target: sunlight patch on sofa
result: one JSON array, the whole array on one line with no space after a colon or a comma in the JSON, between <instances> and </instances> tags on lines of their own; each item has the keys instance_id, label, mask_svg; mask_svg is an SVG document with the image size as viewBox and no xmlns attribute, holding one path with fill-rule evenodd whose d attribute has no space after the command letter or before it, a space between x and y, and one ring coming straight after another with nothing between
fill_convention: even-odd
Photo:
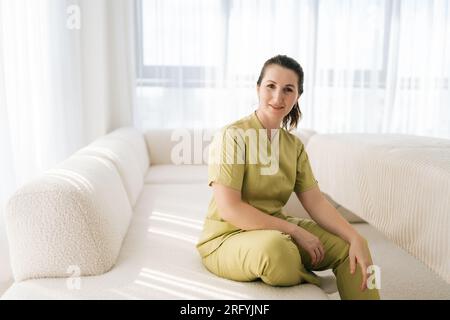
<instances>
[{"instance_id":1,"label":"sunlight patch on sofa","mask_svg":"<svg viewBox=\"0 0 450 320\"><path fill-rule=\"evenodd\" d=\"M196 224L180 221L178 221L182 219L175 218L177 219L172 218L168 218L163 216L154 215L155 212L153 212L151 216L150 215L149 220L161 221L166 222L173 224L182 225L180 226L188 227L193 229L200 230L202 229L202 224L200 223L195 222Z\"/></svg>"},{"instance_id":2,"label":"sunlight patch on sofa","mask_svg":"<svg viewBox=\"0 0 450 320\"><path fill-rule=\"evenodd\" d=\"M152 233L169 237L188 242L195 244L198 242L198 239L194 237L181 234L177 233L169 232L158 229L153 228L149 228L147 232Z\"/></svg>"},{"instance_id":3,"label":"sunlight patch on sofa","mask_svg":"<svg viewBox=\"0 0 450 320\"><path fill-rule=\"evenodd\" d=\"M81 186L82 187L90 193L94 193L94 188L90 181L87 179L82 175L70 170L62 169L55 169L45 174L47 176L59 179L64 181L72 185L78 189L79 190Z\"/></svg>"},{"instance_id":4,"label":"sunlight patch on sofa","mask_svg":"<svg viewBox=\"0 0 450 320\"><path fill-rule=\"evenodd\" d=\"M175 276L165 273L148 269L149 268L143 268L139 276L141 276L175 286L194 291L197 293L205 294L209 297L213 297L219 299L248 299L249 296L241 294L228 290L220 289L215 286L209 285L179 277Z\"/></svg>"},{"instance_id":5,"label":"sunlight patch on sofa","mask_svg":"<svg viewBox=\"0 0 450 320\"><path fill-rule=\"evenodd\" d=\"M152 211L152 215L164 217L169 218L176 219L180 220L197 224L201 225L203 224L203 220L197 219L188 218L177 215L175 215L163 213L156 211Z\"/></svg>"},{"instance_id":6,"label":"sunlight patch on sofa","mask_svg":"<svg viewBox=\"0 0 450 320\"><path fill-rule=\"evenodd\" d=\"M89 149L100 154L100 155L104 155L105 157L114 161L114 163L120 162L121 159L119 155L115 152L105 147L91 146L89 146Z\"/></svg>"}]
</instances>

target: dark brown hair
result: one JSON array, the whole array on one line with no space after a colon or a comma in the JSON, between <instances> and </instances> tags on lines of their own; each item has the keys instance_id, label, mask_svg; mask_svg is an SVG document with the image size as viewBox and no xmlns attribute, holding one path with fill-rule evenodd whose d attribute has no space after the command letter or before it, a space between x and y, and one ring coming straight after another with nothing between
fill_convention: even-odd
<instances>
[{"instance_id":1,"label":"dark brown hair","mask_svg":"<svg viewBox=\"0 0 450 320\"><path fill-rule=\"evenodd\" d=\"M267 67L271 65L275 64L293 71L297 74L298 78L298 93L300 97L303 92L303 88L304 76L303 70L299 63L295 60L285 55L278 55L271 58L264 63L262 70L257 81L257 85L260 86L265 73ZM302 114L297 101L292 109L289 114L284 117L282 123L283 128L287 129L290 131L296 128L301 118Z\"/></svg>"}]
</instances>

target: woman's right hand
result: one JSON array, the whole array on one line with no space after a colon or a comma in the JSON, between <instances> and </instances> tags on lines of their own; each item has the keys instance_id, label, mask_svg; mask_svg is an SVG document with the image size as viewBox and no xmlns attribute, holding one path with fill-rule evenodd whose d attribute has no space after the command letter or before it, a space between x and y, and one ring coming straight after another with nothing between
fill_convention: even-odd
<instances>
[{"instance_id":1,"label":"woman's right hand","mask_svg":"<svg viewBox=\"0 0 450 320\"><path fill-rule=\"evenodd\" d=\"M317 265L324 259L325 251L322 244L317 236L300 227L291 235L292 237L299 248L307 251L311 258L311 262L313 266Z\"/></svg>"}]
</instances>

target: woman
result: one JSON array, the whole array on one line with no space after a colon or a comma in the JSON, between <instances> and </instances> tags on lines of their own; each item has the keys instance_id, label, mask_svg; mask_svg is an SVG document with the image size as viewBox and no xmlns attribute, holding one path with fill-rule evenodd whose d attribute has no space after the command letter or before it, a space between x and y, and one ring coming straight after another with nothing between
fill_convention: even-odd
<instances>
[{"instance_id":1,"label":"woman","mask_svg":"<svg viewBox=\"0 0 450 320\"><path fill-rule=\"evenodd\" d=\"M298 100L303 91L303 69L293 58L278 55L265 62L256 85L260 105L254 113L225 127L210 146L209 183L213 188L214 194L209 206L202 235L197 246L203 263L208 270L221 277L238 281L251 281L259 279L272 286L291 286L306 282L320 285L320 279L311 271L333 269L341 299L379 299L378 289L367 289L367 269L372 263L367 241L349 224L323 196L313 175L305 149L301 141L287 130L295 129L301 115ZM281 211L293 191L314 221L284 215ZM257 147L259 158L266 152L276 156L276 170L263 174L267 160L263 164L251 154L255 147L250 138L254 136L259 133ZM261 142L268 141L268 150ZM212 154L219 160L211 162Z\"/></svg>"}]
</instances>

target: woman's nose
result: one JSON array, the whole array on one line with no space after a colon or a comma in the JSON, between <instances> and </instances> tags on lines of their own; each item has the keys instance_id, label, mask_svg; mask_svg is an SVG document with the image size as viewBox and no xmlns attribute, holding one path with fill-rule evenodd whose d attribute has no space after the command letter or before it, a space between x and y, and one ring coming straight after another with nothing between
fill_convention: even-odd
<instances>
[{"instance_id":1,"label":"woman's nose","mask_svg":"<svg viewBox=\"0 0 450 320\"><path fill-rule=\"evenodd\" d=\"M277 104L281 104L283 100L282 92L281 92L277 90L273 93L273 102Z\"/></svg>"}]
</instances>

